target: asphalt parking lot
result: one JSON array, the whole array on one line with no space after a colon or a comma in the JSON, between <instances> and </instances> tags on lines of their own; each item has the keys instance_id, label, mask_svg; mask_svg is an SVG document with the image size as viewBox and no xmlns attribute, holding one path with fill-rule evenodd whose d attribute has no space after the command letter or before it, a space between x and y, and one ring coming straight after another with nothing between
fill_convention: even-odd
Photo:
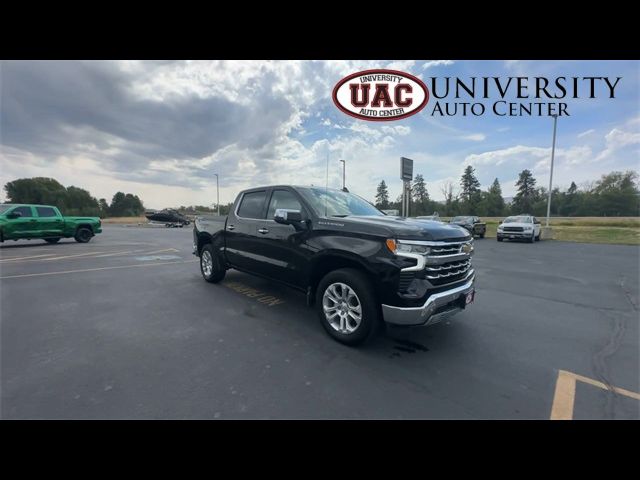
<instances>
[{"instance_id":1,"label":"asphalt parking lot","mask_svg":"<svg viewBox=\"0 0 640 480\"><path fill-rule=\"evenodd\" d=\"M313 309L306 307L303 295L258 278L230 270L221 285L204 283L191 250L191 229L144 228L107 225L89 244L79 244L70 239L53 246L40 241L6 242L0 246L1 396L0 415L5 419L237 419L276 418L317 419L400 418L457 419L640 419L639 291L640 248L631 246L592 245L546 241L532 244L476 239L477 294L475 304L448 322L425 328L391 329L365 347L354 349L336 343L325 334Z\"/></svg>"}]
</instances>

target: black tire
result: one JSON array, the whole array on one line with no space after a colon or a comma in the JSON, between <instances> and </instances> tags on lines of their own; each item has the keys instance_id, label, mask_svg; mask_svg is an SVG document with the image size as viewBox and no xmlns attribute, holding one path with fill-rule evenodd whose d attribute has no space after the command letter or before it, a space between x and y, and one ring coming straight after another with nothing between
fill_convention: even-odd
<instances>
[{"instance_id":1,"label":"black tire","mask_svg":"<svg viewBox=\"0 0 640 480\"><path fill-rule=\"evenodd\" d=\"M479 235L479 236L481 239L485 238L485 234L484 232Z\"/></svg>"},{"instance_id":2,"label":"black tire","mask_svg":"<svg viewBox=\"0 0 640 480\"><path fill-rule=\"evenodd\" d=\"M206 244L200 252L200 268L203 278L210 283L217 283L223 280L227 271L222 267L220 259L218 255L216 255L211 244ZM211 263L211 269L207 269L207 258Z\"/></svg>"},{"instance_id":3,"label":"black tire","mask_svg":"<svg viewBox=\"0 0 640 480\"><path fill-rule=\"evenodd\" d=\"M538 241L538 243L541 239L541 235L540 233L535 237L535 241Z\"/></svg>"},{"instance_id":4,"label":"black tire","mask_svg":"<svg viewBox=\"0 0 640 480\"><path fill-rule=\"evenodd\" d=\"M500 242L504 241L503 240L503 238L501 237L497 237L497 241Z\"/></svg>"},{"instance_id":5,"label":"black tire","mask_svg":"<svg viewBox=\"0 0 640 480\"><path fill-rule=\"evenodd\" d=\"M57 238L45 238L45 241L50 244L54 244L58 242L61 238L59 237L55 237Z\"/></svg>"},{"instance_id":6,"label":"black tire","mask_svg":"<svg viewBox=\"0 0 640 480\"><path fill-rule=\"evenodd\" d=\"M93 237L93 233L90 229L85 227L82 227L77 230L75 235L74 238L78 243L88 243L91 239Z\"/></svg>"},{"instance_id":7,"label":"black tire","mask_svg":"<svg viewBox=\"0 0 640 480\"><path fill-rule=\"evenodd\" d=\"M320 281L316 293L316 306L321 323L328 334L340 343L353 346L364 343L374 337L381 326L380 311L380 306L375 296L373 286L367 277L359 270L348 268L331 271ZM329 287L333 287L334 291L344 295L345 290L337 285L346 285L356 296L348 296L346 301L353 309L356 302L360 307L360 321L350 333L337 331L343 323L336 327L332 326L324 311L324 295ZM328 304L337 306L334 310L335 314L340 316L339 309L336 303L328 297ZM346 313L344 323L345 327L355 320Z\"/></svg>"},{"instance_id":8,"label":"black tire","mask_svg":"<svg viewBox=\"0 0 640 480\"><path fill-rule=\"evenodd\" d=\"M535 232L532 232L532 233L531 237L527 239L527 242L530 243L534 243L535 239Z\"/></svg>"}]
</instances>

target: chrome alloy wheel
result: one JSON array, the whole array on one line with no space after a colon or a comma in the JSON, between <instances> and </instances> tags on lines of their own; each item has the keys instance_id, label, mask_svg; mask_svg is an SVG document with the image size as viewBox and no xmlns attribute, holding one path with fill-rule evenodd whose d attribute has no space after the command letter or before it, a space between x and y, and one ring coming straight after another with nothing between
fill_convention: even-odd
<instances>
[{"instance_id":1,"label":"chrome alloy wheel","mask_svg":"<svg viewBox=\"0 0 640 480\"><path fill-rule=\"evenodd\" d=\"M206 277L211 277L213 270L213 261L211 253L207 250L203 250L201 257L201 264L203 272Z\"/></svg>"},{"instance_id":2,"label":"chrome alloy wheel","mask_svg":"<svg viewBox=\"0 0 640 480\"><path fill-rule=\"evenodd\" d=\"M326 319L333 329L344 334L351 334L358 328L362 320L362 308L361 303L354 290L344 283L333 283L327 287L324 293L322 302L324 314Z\"/></svg>"}]
</instances>

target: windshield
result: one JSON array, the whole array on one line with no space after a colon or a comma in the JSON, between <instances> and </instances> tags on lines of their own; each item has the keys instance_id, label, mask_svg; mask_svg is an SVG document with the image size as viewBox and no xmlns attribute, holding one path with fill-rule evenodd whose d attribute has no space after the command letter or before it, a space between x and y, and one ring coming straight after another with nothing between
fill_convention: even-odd
<instances>
[{"instance_id":1,"label":"windshield","mask_svg":"<svg viewBox=\"0 0 640 480\"><path fill-rule=\"evenodd\" d=\"M298 188L300 193L311 206L318 216L324 216L326 211L326 217L343 217L351 215L363 216L370 215L383 216L384 214L368 202L354 194L335 190L320 188Z\"/></svg>"},{"instance_id":2,"label":"windshield","mask_svg":"<svg viewBox=\"0 0 640 480\"><path fill-rule=\"evenodd\" d=\"M513 217L507 217L504 221L504 223L531 223L531 217L521 216L515 216Z\"/></svg>"},{"instance_id":3,"label":"windshield","mask_svg":"<svg viewBox=\"0 0 640 480\"><path fill-rule=\"evenodd\" d=\"M452 222L456 222L471 221L471 217L465 216L457 216L452 219Z\"/></svg>"},{"instance_id":4,"label":"windshield","mask_svg":"<svg viewBox=\"0 0 640 480\"><path fill-rule=\"evenodd\" d=\"M8 210L12 207L12 205L4 204L0 204L0 214L2 214Z\"/></svg>"}]
</instances>

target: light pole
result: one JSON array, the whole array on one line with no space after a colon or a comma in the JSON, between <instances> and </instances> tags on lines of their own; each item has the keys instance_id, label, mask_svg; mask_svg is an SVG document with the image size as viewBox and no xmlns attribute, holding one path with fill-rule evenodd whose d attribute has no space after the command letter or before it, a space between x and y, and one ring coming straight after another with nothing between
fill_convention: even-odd
<instances>
[{"instance_id":1,"label":"light pole","mask_svg":"<svg viewBox=\"0 0 640 480\"><path fill-rule=\"evenodd\" d=\"M346 164L345 160L340 160L341 164L342 162L343 170L343 186L342 188L344 192L346 186L345 182L345 178Z\"/></svg>"},{"instance_id":2,"label":"light pole","mask_svg":"<svg viewBox=\"0 0 640 480\"><path fill-rule=\"evenodd\" d=\"M554 118L553 136L552 143L551 161L549 185L548 196L547 214L546 221L546 227L549 228L550 210L551 202L552 184L554 163L554 159L556 138L556 131L558 114L555 115L552 115Z\"/></svg>"},{"instance_id":3,"label":"light pole","mask_svg":"<svg viewBox=\"0 0 640 480\"><path fill-rule=\"evenodd\" d=\"M216 172L215 174L216 178L217 197L217 212L218 216L220 216L220 212L219 193L219 176Z\"/></svg>"}]
</instances>

